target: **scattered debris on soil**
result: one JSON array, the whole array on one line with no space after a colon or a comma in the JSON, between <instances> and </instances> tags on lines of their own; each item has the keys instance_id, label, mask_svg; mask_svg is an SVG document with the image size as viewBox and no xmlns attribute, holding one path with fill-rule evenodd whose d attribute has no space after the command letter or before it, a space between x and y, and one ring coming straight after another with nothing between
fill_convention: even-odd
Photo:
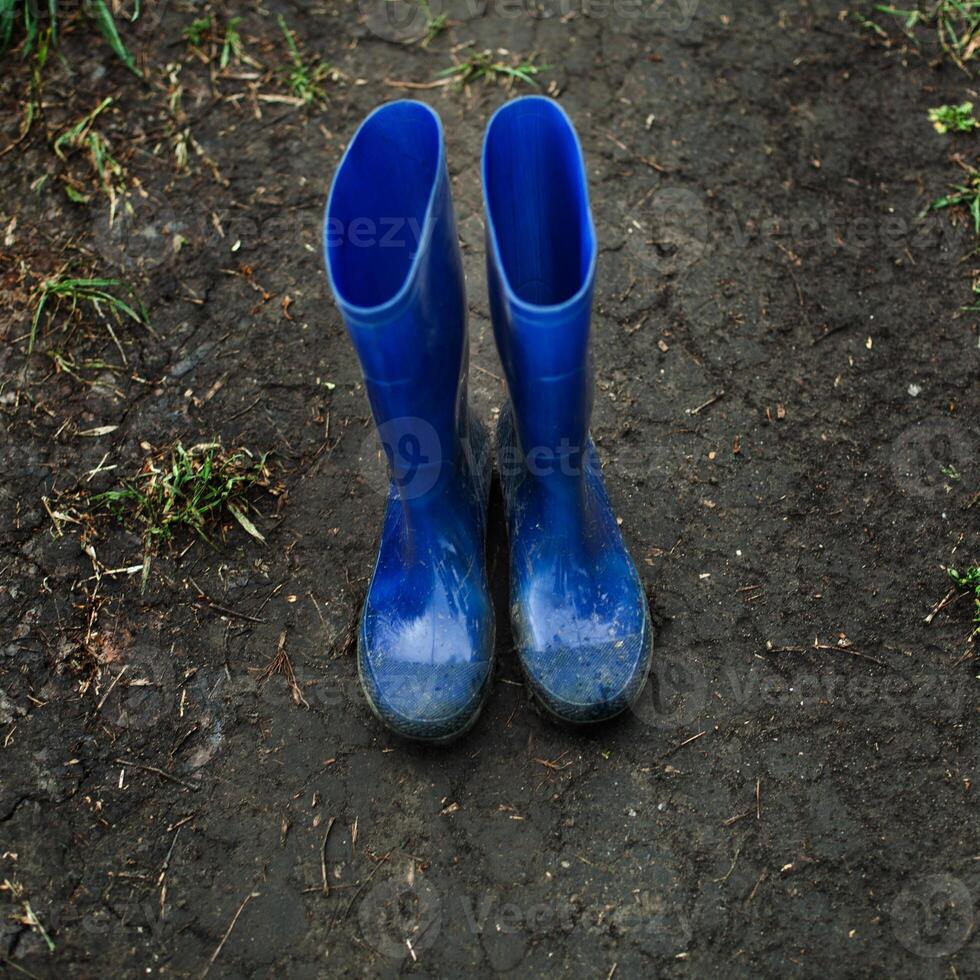
<instances>
[{"instance_id":1,"label":"scattered debris on soil","mask_svg":"<svg viewBox=\"0 0 980 980\"><path fill-rule=\"evenodd\" d=\"M977 640L973 621L980 485L977 129L968 122L979 55L977 2L827 4L819 0L514 5L460 0L56 5L0 1L0 167L0 449L0 972L38 977L346 975L707 976L976 976L980 970L975 819ZM319 246L328 183L357 124L382 100L425 99L442 115L469 301L471 404L491 424L506 397L487 308L479 155L486 120L503 100L540 87L568 110L583 142L600 251L595 298L593 431L612 498L653 605L655 676L635 710L602 730L569 733L534 714L509 643L506 533L495 489L489 533L499 655L493 694L476 728L459 744L437 751L398 743L372 719L360 693L355 660L357 614L373 562L387 484L356 359L325 284Z\"/></svg>"}]
</instances>

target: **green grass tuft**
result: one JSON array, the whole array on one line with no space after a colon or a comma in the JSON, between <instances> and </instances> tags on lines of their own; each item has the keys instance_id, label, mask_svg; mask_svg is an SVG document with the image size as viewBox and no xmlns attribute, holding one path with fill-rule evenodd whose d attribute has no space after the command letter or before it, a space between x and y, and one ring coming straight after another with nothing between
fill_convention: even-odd
<instances>
[{"instance_id":1,"label":"green grass tuft","mask_svg":"<svg viewBox=\"0 0 980 980\"><path fill-rule=\"evenodd\" d=\"M228 20L225 30L219 63L221 69L225 69L233 57L240 62L244 53L244 47L238 27L242 20L241 16L234 16Z\"/></svg>"},{"instance_id":2,"label":"green grass tuft","mask_svg":"<svg viewBox=\"0 0 980 980\"><path fill-rule=\"evenodd\" d=\"M244 45L238 28L243 18L239 16L230 17L226 23L224 33L220 34L213 16L209 14L191 22L182 32L184 37L192 47L202 48L207 40L221 43L219 66L222 69L226 68L233 58L240 61L244 54Z\"/></svg>"},{"instance_id":3,"label":"green grass tuft","mask_svg":"<svg viewBox=\"0 0 980 980\"><path fill-rule=\"evenodd\" d=\"M65 149L87 149L91 166L98 180L99 186L110 202L110 226L114 219L118 196L126 186L123 166L112 156L109 141L93 127L98 116L113 103L113 98L107 97L90 113L80 119L72 126L58 136L53 145L54 152L63 161L67 161ZM72 185L66 176L66 193L74 203L85 203L90 198L78 187Z\"/></svg>"},{"instance_id":4,"label":"green grass tuft","mask_svg":"<svg viewBox=\"0 0 980 980\"><path fill-rule=\"evenodd\" d=\"M19 15L23 22L24 34L22 53L24 57L29 57L37 45L46 38L45 43L57 44L59 17L59 0L0 0L0 56L10 49L14 36L15 25ZM137 76L142 77L131 54L126 47L118 31L114 17L106 0L87 0L83 7L96 24L115 55ZM134 20L138 17L139 7L137 3Z\"/></svg>"},{"instance_id":5,"label":"green grass tuft","mask_svg":"<svg viewBox=\"0 0 980 980\"><path fill-rule=\"evenodd\" d=\"M969 132L978 127L980 123L973 115L973 103L968 101L958 105L945 105L928 109L928 116L937 132L944 134L951 132Z\"/></svg>"},{"instance_id":6,"label":"green grass tuft","mask_svg":"<svg viewBox=\"0 0 980 980\"><path fill-rule=\"evenodd\" d=\"M37 290L28 348L28 354L33 352L42 318L47 309L51 316L63 304L70 303L69 316L74 315L83 306L90 306L103 322L113 341L122 354L122 349L111 322L105 314L107 309L119 323L124 316L140 324L147 324L147 314L141 303L133 299L131 290L127 290L130 295L130 302L116 293L123 285L119 280L98 278L74 278L60 274L41 283Z\"/></svg>"},{"instance_id":7,"label":"green grass tuft","mask_svg":"<svg viewBox=\"0 0 980 980\"><path fill-rule=\"evenodd\" d=\"M29 56L40 36L44 33L49 33L49 41L56 42L57 16L57 0L47 0L46 4L16 0L0 0L0 54L6 53L12 43L15 24L18 14L23 18L25 36L23 51L25 57ZM46 18L48 22L48 28L43 27L43 23Z\"/></svg>"},{"instance_id":8,"label":"green grass tuft","mask_svg":"<svg viewBox=\"0 0 980 980\"><path fill-rule=\"evenodd\" d=\"M535 75L550 69L549 65L540 66L533 64L533 56L526 61L512 65L495 58L492 52L488 49L483 51L471 53L465 60L440 72L439 77L454 78L461 86L482 79L488 82L503 80L509 87L520 82L539 88Z\"/></svg>"},{"instance_id":9,"label":"green grass tuft","mask_svg":"<svg viewBox=\"0 0 980 980\"><path fill-rule=\"evenodd\" d=\"M980 634L980 566L972 565L962 574L955 569L949 567L948 574L958 588L965 591L973 591L975 599L974 629L972 635Z\"/></svg>"},{"instance_id":10,"label":"green grass tuft","mask_svg":"<svg viewBox=\"0 0 980 980\"><path fill-rule=\"evenodd\" d=\"M282 14L277 17L279 26L287 45L290 63L289 67L282 72L286 86L291 94L308 104L325 99L323 83L332 76L332 68L316 57L307 60L300 51L292 33L288 28Z\"/></svg>"},{"instance_id":11,"label":"green grass tuft","mask_svg":"<svg viewBox=\"0 0 980 980\"><path fill-rule=\"evenodd\" d=\"M202 45L205 39L209 34L212 28L212 16L209 14L204 17L193 20L182 32L185 39L193 46L198 47Z\"/></svg>"},{"instance_id":12,"label":"green grass tuft","mask_svg":"<svg viewBox=\"0 0 980 980\"><path fill-rule=\"evenodd\" d=\"M965 207L972 217L975 234L980 236L980 170L962 162L960 164L966 174L965 182L953 185L951 191L931 203L928 210L939 210L954 207Z\"/></svg>"},{"instance_id":13,"label":"green grass tuft","mask_svg":"<svg viewBox=\"0 0 980 980\"><path fill-rule=\"evenodd\" d=\"M186 530L212 545L213 529L230 516L252 537L263 544L265 539L248 516L248 492L254 488L262 488L273 494L281 493L281 486L273 484L267 453L257 457L247 449L225 450L218 441L185 448L179 443L171 449L146 460L138 474L119 487L93 496L89 501L92 506L106 509L126 525L139 529L144 547L144 585L152 555L180 531Z\"/></svg>"},{"instance_id":14,"label":"green grass tuft","mask_svg":"<svg viewBox=\"0 0 980 980\"><path fill-rule=\"evenodd\" d=\"M434 15L428 0L417 0L418 3L426 18L425 32L420 43L421 48L425 48L443 32L448 29L448 16L445 14Z\"/></svg>"},{"instance_id":15,"label":"green grass tuft","mask_svg":"<svg viewBox=\"0 0 980 980\"><path fill-rule=\"evenodd\" d=\"M872 31L887 44L894 40L886 27L873 17L886 17L884 24L897 27L908 45L915 49L919 48L921 29L933 29L941 51L960 68L968 72L966 64L980 53L980 0L920 0L920 2L901 5L886 3L873 3L868 10L870 17L858 10L851 11L852 16L865 28Z\"/></svg>"}]
</instances>

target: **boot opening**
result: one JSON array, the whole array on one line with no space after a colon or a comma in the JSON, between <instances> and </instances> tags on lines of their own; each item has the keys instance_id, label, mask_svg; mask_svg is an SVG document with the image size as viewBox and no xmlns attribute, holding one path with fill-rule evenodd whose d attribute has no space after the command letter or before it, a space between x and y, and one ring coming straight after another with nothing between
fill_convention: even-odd
<instances>
[{"instance_id":1,"label":"boot opening","mask_svg":"<svg viewBox=\"0 0 980 980\"><path fill-rule=\"evenodd\" d=\"M359 128L342 161L331 192L324 230L324 250L334 289L343 303L365 309L380 306L395 298L409 277L419 248L428 209L442 163L440 123L434 112L422 103L401 100L384 106L372 113Z\"/></svg>"},{"instance_id":2,"label":"boot opening","mask_svg":"<svg viewBox=\"0 0 980 980\"><path fill-rule=\"evenodd\" d=\"M495 114L488 129L484 147L483 176L491 240L495 240L504 274L511 292L524 303L548 306L560 305L576 296L588 282L595 259L595 238L590 216L583 159L575 132L567 117L554 101L541 97L527 97L508 103Z\"/></svg>"}]
</instances>

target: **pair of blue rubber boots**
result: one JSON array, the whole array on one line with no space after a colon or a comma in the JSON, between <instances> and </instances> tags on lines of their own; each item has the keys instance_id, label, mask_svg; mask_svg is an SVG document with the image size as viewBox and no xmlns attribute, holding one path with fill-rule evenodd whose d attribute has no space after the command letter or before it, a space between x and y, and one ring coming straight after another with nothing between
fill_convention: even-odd
<instances>
[{"instance_id":1,"label":"pair of blue rubber boots","mask_svg":"<svg viewBox=\"0 0 980 980\"><path fill-rule=\"evenodd\" d=\"M446 743L472 727L488 695L496 634L484 558L492 455L486 430L467 405L467 304L440 119L420 102L400 101L381 106L365 119L344 154L331 189L323 231L328 279L361 363L367 394L389 465L390 485L380 547L358 632L358 667L363 689L376 716L402 737ZM512 633L531 694L550 716L570 724L590 724L612 718L633 703L643 688L652 657L652 633L644 590L610 506L589 427L593 398L590 322L597 251L582 153L575 130L563 110L550 98L528 97L508 102L494 114L487 128L482 157L490 311L510 397L497 426L497 457L510 537Z\"/></svg>"}]
</instances>

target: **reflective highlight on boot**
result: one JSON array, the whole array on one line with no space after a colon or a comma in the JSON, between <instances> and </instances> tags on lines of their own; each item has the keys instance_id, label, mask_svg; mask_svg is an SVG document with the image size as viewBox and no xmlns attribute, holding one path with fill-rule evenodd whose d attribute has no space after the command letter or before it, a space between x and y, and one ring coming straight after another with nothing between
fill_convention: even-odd
<instances>
[{"instance_id":1,"label":"reflective highlight on boot","mask_svg":"<svg viewBox=\"0 0 980 980\"><path fill-rule=\"evenodd\" d=\"M644 588L625 545L607 495L589 425L594 395L590 326L597 249L581 150L572 124L558 104L544 97L526 97L504 104L490 120L484 142L482 166L487 224L487 261L491 316L510 396L497 430L498 457L511 543L511 617L518 654L534 695L549 712L565 722L582 723L606 720L628 707L641 693L652 659L652 632Z\"/></svg>"},{"instance_id":2,"label":"reflective highlight on boot","mask_svg":"<svg viewBox=\"0 0 980 980\"><path fill-rule=\"evenodd\" d=\"M375 714L396 733L419 740L444 741L458 736L475 721L488 692L494 644L494 622L485 569L485 532L490 473L489 437L467 407L468 342L463 277L439 118L427 105L408 100L385 104L365 118L344 155L331 188L324 227L324 254L331 288L360 361L366 389L391 476L378 555L358 629L358 669L365 695Z\"/></svg>"}]
</instances>

